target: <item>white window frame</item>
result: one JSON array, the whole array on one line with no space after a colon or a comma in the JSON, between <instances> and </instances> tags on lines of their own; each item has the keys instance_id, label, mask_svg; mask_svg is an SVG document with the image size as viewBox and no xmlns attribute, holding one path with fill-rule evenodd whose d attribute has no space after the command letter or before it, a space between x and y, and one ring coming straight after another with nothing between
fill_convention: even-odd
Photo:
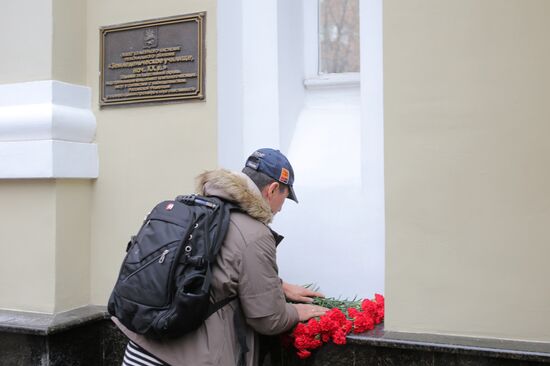
<instances>
[{"instance_id":1,"label":"white window frame","mask_svg":"<svg viewBox=\"0 0 550 366\"><path fill-rule=\"evenodd\" d=\"M333 73L319 74L319 0L303 0L304 31L304 68L305 74L304 85L306 89L329 88L344 88L355 87L359 88L360 84L360 72L338 73Z\"/></svg>"}]
</instances>

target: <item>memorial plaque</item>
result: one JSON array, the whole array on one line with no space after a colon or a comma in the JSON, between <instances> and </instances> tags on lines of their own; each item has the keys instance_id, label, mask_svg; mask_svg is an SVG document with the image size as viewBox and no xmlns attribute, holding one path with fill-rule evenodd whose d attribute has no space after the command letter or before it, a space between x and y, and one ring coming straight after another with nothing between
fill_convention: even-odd
<instances>
[{"instance_id":1,"label":"memorial plaque","mask_svg":"<svg viewBox=\"0 0 550 366\"><path fill-rule=\"evenodd\" d=\"M101 27L100 35L100 106L135 103L168 101L190 99L204 99L204 30L205 12L187 15L144 21L113 26Z\"/></svg>"}]
</instances>

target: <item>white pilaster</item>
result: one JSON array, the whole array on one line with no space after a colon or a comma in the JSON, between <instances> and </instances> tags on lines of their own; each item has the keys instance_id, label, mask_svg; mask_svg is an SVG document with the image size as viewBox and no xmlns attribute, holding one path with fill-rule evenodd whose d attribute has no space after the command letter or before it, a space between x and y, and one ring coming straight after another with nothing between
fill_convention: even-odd
<instances>
[{"instance_id":1,"label":"white pilaster","mask_svg":"<svg viewBox=\"0 0 550 366\"><path fill-rule=\"evenodd\" d=\"M361 87L361 143L363 193L365 201L364 229L366 237L365 247L369 250L365 265L369 285L376 291L383 292L385 264L385 211L384 188L384 122L383 91L383 0L361 0L360 5L360 27L361 47L360 51Z\"/></svg>"},{"instance_id":2,"label":"white pilaster","mask_svg":"<svg viewBox=\"0 0 550 366\"><path fill-rule=\"evenodd\" d=\"M217 65L218 85L218 164L223 167L237 170L242 168L244 151L243 146L243 90L242 33L242 0L217 1L218 61Z\"/></svg>"},{"instance_id":3,"label":"white pilaster","mask_svg":"<svg viewBox=\"0 0 550 366\"><path fill-rule=\"evenodd\" d=\"M279 76L278 49L278 12L276 0L243 0L242 19L243 61L243 152L246 156L259 147L268 147L279 148L279 89L278 80Z\"/></svg>"}]
</instances>

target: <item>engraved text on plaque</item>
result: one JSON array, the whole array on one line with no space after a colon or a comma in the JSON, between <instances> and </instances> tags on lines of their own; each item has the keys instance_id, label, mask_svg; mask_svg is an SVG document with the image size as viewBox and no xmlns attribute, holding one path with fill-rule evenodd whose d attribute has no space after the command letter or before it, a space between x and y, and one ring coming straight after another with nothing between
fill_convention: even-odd
<instances>
[{"instance_id":1,"label":"engraved text on plaque","mask_svg":"<svg viewBox=\"0 0 550 366\"><path fill-rule=\"evenodd\" d=\"M121 104L190 99L204 99L204 13L159 19L101 28L100 97L100 106Z\"/></svg>"}]
</instances>

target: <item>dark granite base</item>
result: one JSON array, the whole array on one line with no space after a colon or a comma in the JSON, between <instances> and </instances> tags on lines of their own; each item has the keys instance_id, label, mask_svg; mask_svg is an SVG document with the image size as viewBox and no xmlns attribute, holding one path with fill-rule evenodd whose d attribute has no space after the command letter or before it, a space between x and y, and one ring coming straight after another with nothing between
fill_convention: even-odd
<instances>
[{"instance_id":1,"label":"dark granite base","mask_svg":"<svg viewBox=\"0 0 550 366\"><path fill-rule=\"evenodd\" d=\"M107 320L102 323L102 354L103 366L121 366L125 348L128 341L126 337L116 326L112 321Z\"/></svg>"},{"instance_id":2,"label":"dark granite base","mask_svg":"<svg viewBox=\"0 0 550 366\"><path fill-rule=\"evenodd\" d=\"M382 324L374 330L360 335L353 335L348 337L346 346L337 346L332 344L326 345L314 351L311 357L305 360L298 359L294 354L283 350L282 357L278 356L271 358L275 360L282 359L282 361L268 362L269 366L283 365L288 366L338 366L342 365L411 366L550 366L550 343L522 342L445 336L422 334L410 334L390 332L385 332Z\"/></svg>"},{"instance_id":3,"label":"dark granite base","mask_svg":"<svg viewBox=\"0 0 550 366\"><path fill-rule=\"evenodd\" d=\"M103 308L91 309L87 308L53 316L48 320L49 315L9 312L9 322L0 323L0 366L120 366L126 342L125 337L108 318ZM2 313L6 319L6 312Z\"/></svg>"},{"instance_id":4,"label":"dark granite base","mask_svg":"<svg viewBox=\"0 0 550 366\"><path fill-rule=\"evenodd\" d=\"M441 336L424 334L412 334L385 332L382 324L372 331L359 335L348 336L347 345L339 346L328 344L313 352L312 356L305 360L298 359L294 354L283 349L278 344L278 338L264 339L265 349L271 351L261 366L341 366L348 365L361 366L550 366L550 343L521 342ZM120 366L127 340L110 319L104 308L90 306L57 315L36 314L0 311L0 366Z\"/></svg>"},{"instance_id":5,"label":"dark granite base","mask_svg":"<svg viewBox=\"0 0 550 366\"><path fill-rule=\"evenodd\" d=\"M529 361L468 355L395 348L352 344L344 346L327 345L317 351L309 358L305 360L301 360L292 355L286 355L281 365L288 366L337 366L352 365L357 366L361 365L370 366L487 366L546 366L549 364L544 362ZM274 362L269 366L275 366Z\"/></svg>"}]
</instances>

